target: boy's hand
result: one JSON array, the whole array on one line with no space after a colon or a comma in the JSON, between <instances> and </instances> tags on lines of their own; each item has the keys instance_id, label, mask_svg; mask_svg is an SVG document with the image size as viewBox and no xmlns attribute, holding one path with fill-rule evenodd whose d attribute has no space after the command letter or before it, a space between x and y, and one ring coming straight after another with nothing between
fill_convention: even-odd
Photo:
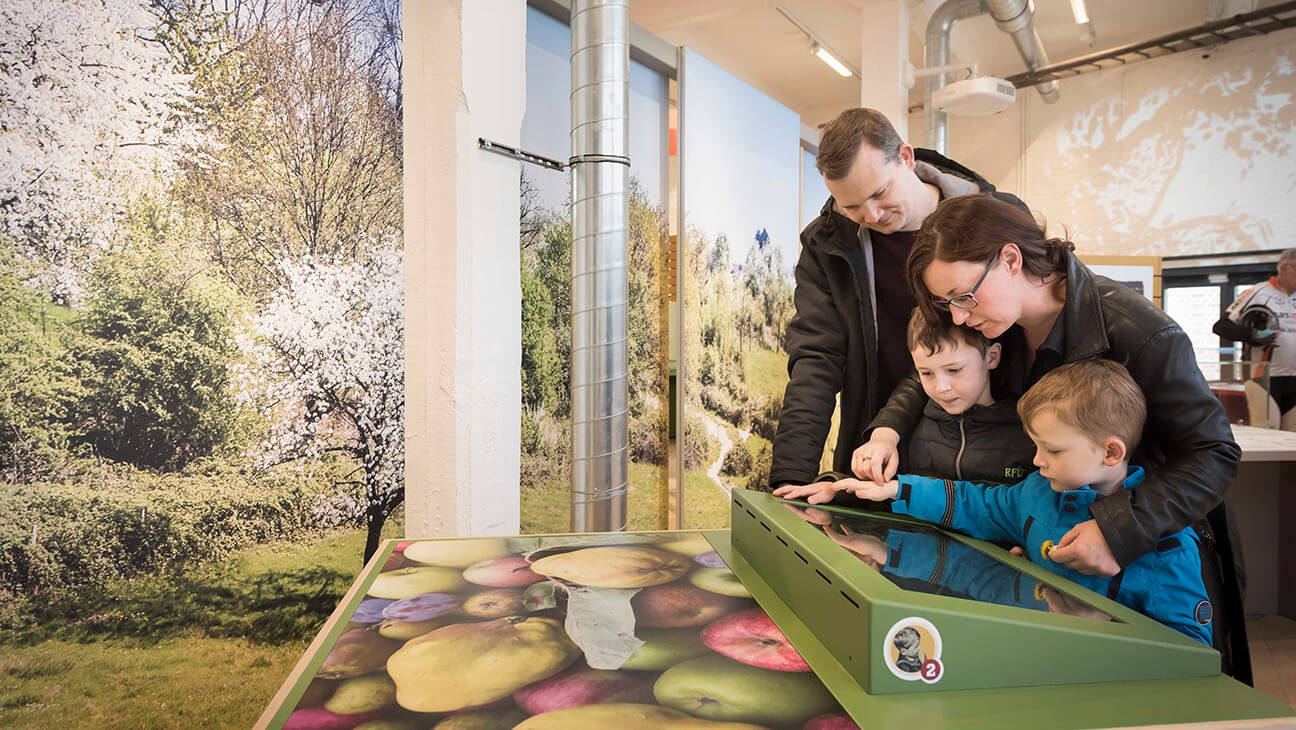
<instances>
[{"instance_id":1,"label":"boy's hand","mask_svg":"<svg viewBox=\"0 0 1296 730\"><path fill-rule=\"evenodd\" d=\"M1095 520L1090 519L1075 526L1063 536L1049 554L1049 559L1085 574L1106 577L1115 576L1121 569Z\"/></svg>"},{"instance_id":2,"label":"boy's hand","mask_svg":"<svg viewBox=\"0 0 1296 730\"><path fill-rule=\"evenodd\" d=\"M898 469L898 435L894 430L883 427L875 430L873 435L869 441L855 450L852 456L852 471L859 479L868 479L880 484L892 479Z\"/></svg>"},{"instance_id":3,"label":"boy's hand","mask_svg":"<svg viewBox=\"0 0 1296 730\"><path fill-rule=\"evenodd\" d=\"M824 481L805 485L785 485L775 490L772 495L786 499L803 499L812 504L821 504L830 502L839 490L836 486L839 482Z\"/></svg>"},{"instance_id":4,"label":"boy's hand","mask_svg":"<svg viewBox=\"0 0 1296 730\"><path fill-rule=\"evenodd\" d=\"M895 498L899 490L899 482L895 480L887 481L883 483L848 478L835 482L838 491L848 491L861 499L873 501L879 501Z\"/></svg>"}]
</instances>

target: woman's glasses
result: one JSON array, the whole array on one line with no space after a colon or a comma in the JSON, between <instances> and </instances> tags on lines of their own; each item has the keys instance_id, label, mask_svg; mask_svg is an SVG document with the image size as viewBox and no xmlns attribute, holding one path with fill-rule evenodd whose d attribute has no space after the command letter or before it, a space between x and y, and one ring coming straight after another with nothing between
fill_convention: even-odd
<instances>
[{"instance_id":1,"label":"woman's glasses","mask_svg":"<svg viewBox=\"0 0 1296 730\"><path fill-rule=\"evenodd\" d=\"M968 292L957 295L947 300L934 298L934 305L938 307L956 307L967 310L975 308L978 303L975 295L981 285L990 271L998 261L998 252L990 260L981 276Z\"/></svg>"}]
</instances>

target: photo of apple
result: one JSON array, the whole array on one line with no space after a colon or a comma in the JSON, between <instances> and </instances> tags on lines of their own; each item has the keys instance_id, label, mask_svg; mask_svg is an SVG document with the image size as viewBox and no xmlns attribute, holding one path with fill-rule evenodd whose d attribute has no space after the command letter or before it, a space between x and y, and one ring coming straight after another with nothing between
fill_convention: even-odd
<instances>
[{"instance_id":1,"label":"photo of apple","mask_svg":"<svg viewBox=\"0 0 1296 730\"><path fill-rule=\"evenodd\" d=\"M624 670L661 671L681 662L708 653L708 648L700 642L700 631L696 626L687 628L636 628L636 637L644 643L619 667Z\"/></svg>"},{"instance_id":2,"label":"photo of apple","mask_svg":"<svg viewBox=\"0 0 1296 730\"><path fill-rule=\"evenodd\" d=\"M739 604L735 599L689 585L681 585L677 583L646 588L634 596L631 602L637 626L653 628L673 628L699 626L710 622L734 610Z\"/></svg>"},{"instance_id":3,"label":"photo of apple","mask_svg":"<svg viewBox=\"0 0 1296 730\"><path fill-rule=\"evenodd\" d=\"M706 626L701 633L701 640L704 645L720 654L745 664L783 672L807 672L811 669L763 609L758 607L730 614Z\"/></svg>"},{"instance_id":4,"label":"photo of apple","mask_svg":"<svg viewBox=\"0 0 1296 730\"><path fill-rule=\"evenodd\" d=\"M614 588L639 588L664 584L676 580L686 573L691 563L681 555L654 548L634 546L615 546L586 548L550 555L534 562L531 567L536 573L565 580L583 586Z\"/></svg>"},{"instance_id":5,"label":"photo of apple","mask_svg":"<svg viewBox=\"0 0 1296 730\"><path fill-rule=\"evenodd\" d=\"M688 576L689 581L694 585L705 590L722 595L738 597L751 597L750 593L729 568L721 568L699 567Z\"/></svg>"},{"instance_id":6,"label":"photo of apple","mask_svg":"<svg viewBox=\"0 0 1296 730\"><path fill-rule=\"evenodd\" d=\"M413 638L450 623L454 617L450 614L436 618L422 621L404 621L387 619L377 626L380 635L386 638L403 641Z\"/></svg>"},{"instance_id":7,"label":"photo of apple","mask_svg":"<svg viewBox=\"0 0 1296 730\"><path fill-rule=\"evenodd\" d=\"M706 719L773 725L799 725L811 718L836 710L838 706L821 682L811 673L786 673L746 665L718 655L712 655L686 661L663 672L654 685L654 695L660 704Z\"/></svg>"},{"instance_id":8,"label":"photo of apple","mask_svg":"<svg viewBox=\"0 0 1296 730\"><path fill-rule=\"evenodd\" d=\"M364 723L380 717L382 713L377 711L354 715L339 714L328 710L322 707L314 707L295 710L284 723L283 730L352 730Z\"/></svg>"},{"instance_id":9,"label":"photo of apple","mask_svg":"<svg viewBox=\"0 0 1296 730\"><path fill-rule=\"evenodd\" d=\"M535 573L525 558L518 556L510 556L475 563L464 570L463 578L470 583L491 587L504 587L525 586L544 581L547 577Z\"/></svg>"},{"instance_id":10,"label":"photo of apple","mask_svg":"<svg viewBox=\"0 0 1296 730\"><path fill-rule=\"evenodd\" d=\"M524 591L520 588L498 588L475 594L467 598L459 609L463 615L479 618L497 618L507 616L520 615L526 613L526 608L524 604Z\"/></svg>"},{"instance_id":11,"label":"photo of apple","mask_svg":"<svg viewBox=\"0 0 1296 730\"><path fill-rule=\"evenodd\" d=\"M368 592L369 596L380 598L399 599L426 593L450 593L458 591L465 586L460 570L442 567L420 566L403 568L379 574L375 578Z\"/></svg>"},{"instance_id":12,"label":"photo of apple","mask_svg":"<svg viewBox=\"0 0 1296 730\"><path fill-rule=\"evenodd\" d=\"M660 543L657 547L691 557L710 551L714 549L705 536L699 533L691 533L666 542Z\"/></svg>"},{"instance_id":13,"label":"photo of apple","mask_svg":"<svg viewBox=\"0 0 1296 730\"><path fill-rule=\"evenodd\" d=\"M462 569L479 562L505 557L513 553L503 538L473 538L471 539L418 541L407 546L403 551L404 557L408 560L427 565L458 568Z\"/></svg>"},{"instance_id":14,"label":"photo of apple","mask_svg":"<svg viewBox=\"0 0 1296 730\"><path fill-rule=\"evenodd\" d=\"M530 714L536 714L586 705L607 702L640 702L651 701L653 696L651 678L644 675L626 672L599 670L580 667L524 687L513 694L514 702Z\"/></svg>"},{"instance_id":15,"label":"photo of apple","mask_svg":"<svg viewBox=\"0 0 1296 730\"><path fill-rule=\"evenodd\" d=\"M573 708L535 715L513 728L513 730L654 730L665 728L672 730L770 730L762 726L744 723L720 722L697 718L676 710L652 704L618 703L604 703Z\"/></svg>"},{"instance_id":16,"label":"photo of apple","mask_svg":"<svg viewBox=\"0 0 1296 730\"><path fill-rule=\"evenodd\" d=\"M860 730L859 726L847 715L838 713L836 714L825 714L812 719L803 726L802 730Z\"/></svg>"},{"instance_id":17,"label":"photo of apple","mask_svg":"<svg viewBox=\"0 0 1296 730\"><path fill-rule=\"evenodd\" d=\"M395 684L385 672L376 673L345 679L340 682L332 695L322 706L326 709L337 714L357 714L374 712L395 704Z\"/></svg>"}]
</instances>

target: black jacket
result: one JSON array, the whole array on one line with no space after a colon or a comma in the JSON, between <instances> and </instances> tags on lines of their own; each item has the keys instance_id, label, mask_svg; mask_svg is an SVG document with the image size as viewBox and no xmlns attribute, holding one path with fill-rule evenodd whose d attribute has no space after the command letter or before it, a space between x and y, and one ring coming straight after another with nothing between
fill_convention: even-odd
<instances>
[{"instance_id":1,"label":"black jacket","mask_svg":"<svg viewBox=\"0 0 1296 730\"><path fill-rule=\"evenodd\" d=\"M834 201L830 197L818 217L801 232L802 251L796 268L795 313L786 331L789 381L774 442L770 478L771 485L809 483L819 472L819 462L829 431L838 393L841 397L841 422L833 459L835 470L848 473L853 449L862 443L861 432L890 394L877 392L878 348L872 296L872 277L865 252L869 232L836 210ZM938 174L930 181L941 189L943 198L975 192L995 192L994 187L977 174L935 152L917 148L915 155L926 175L933 169ZM1001 198L1025 207L1014 195L996 194ZM886 345L905 348L904 341Z\"/></svg>"},{"instance_id":2,"label":"black jacket","mask_svg":"<svg viewBox=\"0 0 1296 730\"><path fill-rule=\"evenodd\" d=\"M1224 655L1225 671L1244 682L1251 681L1242 603L1245 592L1245 574L1240 546L1223 500L1236 475L1241 452L1232 435L1226 413L1199 370L1190 340L1177 323L1143 296L1114 281L1095 275L1068 251L1066 299L1062 313L1065 336L1062 363L1100 357L1124 364L1146 397L1148 419L1132 462L1149 466L1146 480L1134 489L1121 489L1089 507L1117 561L1124 567L1154 547L1160 538L1191 525L1200 533L1215 575L1205 576L1217 611L1216 646ZM1025 339L1017 325L1002 337L1003 357L992 377L996 398L1018 396L1030 386L1024 362ZM903 436L911 432L923 406L923 393L913 393L914 378L899 387L870 427L890 426Z\"/></svg>"},{"instance_id":3,"label":"black jacket","mask_svg":"<svg viewBox=\"0 0 1296 730\"><path fill-rule=\"evenodd\" d=\"M1015 399L1003 399L990 406L975 405L960 415L950 415L935 402L929 400L923 411L923 416L902 449L900 472L940 478L950 478L981 483L1010 484L1019 482L1034 470L1033 461L1035 446L1024 431L1017 415Z\"/></svg>"}]
</instances>

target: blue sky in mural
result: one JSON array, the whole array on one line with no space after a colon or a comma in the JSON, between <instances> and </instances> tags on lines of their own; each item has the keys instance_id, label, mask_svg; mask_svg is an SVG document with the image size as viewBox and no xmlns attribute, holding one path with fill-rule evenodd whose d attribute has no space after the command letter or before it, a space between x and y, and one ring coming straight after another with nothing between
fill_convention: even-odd
<instances>
[{"instance_id":1,"label":"blue sky in mural","mask_svg":"<svg viewBox=\"0 0 1296 730\"><path fill-rule=\"evenodd\" d=\"M773 244L779 246L789 277L798 257L800 117L691 50L686 50L682 106L685 213L687 225L703 231L710 239L723 232L729 239L732 263L741 265L758 230L766 229Z\"/></svg>"},{"instance_id":2,"label":"blue sky in mural","mask_svg":"<svg viewBox=\"0 0 1296 730\"><path fill-rule=\"evenodd\" d=\"M571 34L568 26L532 8L527 8L526 78L526 104L520 144L524 150L564 162L570 157L570 77ZM637 177L653 205L661 207L665 198L666 133L668 102L667 78L631 60L630 77L629 141L632 175ZM569 196L569 174L528 165L526 171L539 190L541 204L548 208L559 208Z\"/></svg>"},{"instance_id":3,"label":"blue sky in mural","mask_svg":"<svg viewBox=\"0 0 1296 730\"><path fill-rule=\"evenodd\" d=\"M802 183L800 228L802 229L818 216L823 206L830 194L824 183L822 176L815 166L815 154L803 149L801 151L802 167Z\"/></svg>"}]
</instances>

